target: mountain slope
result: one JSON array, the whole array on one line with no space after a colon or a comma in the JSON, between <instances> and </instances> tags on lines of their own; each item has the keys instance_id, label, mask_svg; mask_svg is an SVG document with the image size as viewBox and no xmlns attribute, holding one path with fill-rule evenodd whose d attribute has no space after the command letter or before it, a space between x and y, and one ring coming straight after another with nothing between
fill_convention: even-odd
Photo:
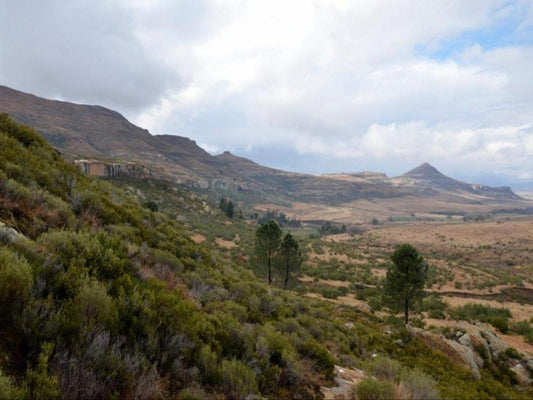
<instances>
[{"instance_id":1,"label":"mountain slope","mask_svg":"<svg viewBox=\"0 0 533 400\"><path fill-rule=\"evenodd\" d=\"M506 200L521 200L521 198L513 192L510 187L499 187L495 188L483 185L462 182L449 177L443 174L430 164L426 162L398 177L391 180L399 185L412 186L418 191L424 192L433 191L438 193L458 196L461 195L467 199L473 196L480 199L495 200L499 199Z\"/></svg>"},{"instance_id":2,"label":"mountain slope","mask_svg":"<svg viewBox=\"0 0 533 400\"><path fill-rule=\"evenodd\" d=\"M363 199L374 201L415 197L420 199L431 198L462 204L484 204L509 203L513 207L521 207L522 200L508 188L491 188L486 186L466 184L445 176L426 163L399 177L389 178L382 174L369 173L349 174L313 175L288 172L262 166L250 160L233 155L228 152L215 156L209 154L188 138L170 135L152 135L147 131L132 124L117 112L97 106L89 106L48 100L0 86L0 112L6 112L17 121L31 125L44 137L58 148L75 157L96 157L102 162L131 162L140 164L156 172L152 173L142 172L146 176L153 176L187 186L212 191L216 197L221 193L253 205L259 203L284 203L296 201L316 204L337 205ZM98 167L99 171L114 171L118 169ZM134 168L122 168L125 174ZM88 172L92 168L84 167Z\"/></svg>"}]
</instances>

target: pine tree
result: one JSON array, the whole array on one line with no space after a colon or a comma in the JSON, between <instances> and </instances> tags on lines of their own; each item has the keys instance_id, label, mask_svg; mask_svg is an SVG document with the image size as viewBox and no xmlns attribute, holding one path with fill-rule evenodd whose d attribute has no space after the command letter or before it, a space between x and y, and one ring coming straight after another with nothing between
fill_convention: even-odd
<instances>
[{"instance_id":1,"label":"pine tree","mask_svg":"<svg viewBox=\"0 0 533 400\"><path fill-rule=\"evenodd\" d=\"M396 249L391 258L393 264L389 267L385 278L384 291L385 298L393 310L398 311L403 310L405 318L405 324L408 324L410 310L420 303L425 294L424 289L427 279L428 266L413 246L409 244L403 244Z\"/></svg>"},{"instance_id":2,"label":"pine tree","mask_svg":"<svg viewBox=\"0 0 533 400\"><path fill-rule=\"evenodd\" d=\"M297 269L301 263L301 255L298 243L290 233L287 233L284 238L280 248L280 252L282 263L284 270L284 289L286 289L288 284L290 273Z\"/></svg>"},{"instance_id":3,"label":"pine tree","mask_svg":"<svg viewBox=\"0 0 533 400\"><path fill-rule=\"evenodd\" d=\"M255 251L260 261L266 265L268 272L268 283L271 284L273 279L272 274L272 264L274 256L277 254L281 242L282 232L276 221L272 220L260 225L256 231L255 242Z\"/></svg>"}]
</instances>

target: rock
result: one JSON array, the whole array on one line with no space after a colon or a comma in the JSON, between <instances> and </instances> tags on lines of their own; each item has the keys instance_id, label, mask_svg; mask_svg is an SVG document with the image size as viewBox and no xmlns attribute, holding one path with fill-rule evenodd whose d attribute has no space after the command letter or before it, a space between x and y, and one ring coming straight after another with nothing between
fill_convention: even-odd
<instances>
[{"instance_id":1,"label":"rock","mask_svg":"<svg viewBox=\"0 0 533 400\"><path fill-rule=\"evenodd\" d=\"M345 325L345 327L349 329L353 329L355 327L354 323L350 322L347 322Z\"/></svg>"},{"instance_id":2,"label":"rock","mask_svg":"<svg viewBox=\"0 0 533 400\"><path fill-rule=\"evenodd\" d=\"M518 381L521 385L528 385L532 383L533 381L529 372L526 368L522 363L518 363L518 364L511 368L509 369L516 373Z\"/></svg>"},{"instance_id":3,"label":"rock","mask_svg":"<svg viewBox=\"0 0 533 400\"><path fill-rule=\"evenodd\" d=\"M471 371L473 376L477 379L481 379L481 374L479 368L483 362L481 358L476 354L474 353L473 349L453 340L445 339L444 340L455 352L458 357L469 367Z\"/></svg>"},{"instance_id":4,"label":"rock","mask_svg":"<svg viewBox=\"0 0 533 400\"><path fill-rule=\"evenodd\" d=\"M526 364L527 369L529 369L529 370L533 375L533 359L530 359L525 362Z\"/></svg>"},{"instance_id":5,"label":"rock","mask_svg":"<svg viewBox=\"0 0 533 400\"><path fill-rule=\"evenodd\" d=\"M368 376L362 371L357 369L350 369L338 366L335 366L335 381L338 385L334 387L322 387L320 389L326 400L345 399L352 399L356 385Z\"/></svg>"},{"instance_id":6,"label":"rock","mask_svg":"<svg viewBox=\"0 0 533 400\"><path fill-rule=\"evenodd\" d=\"M393 342L393 343L402 348L405 347L405 346L404 342L400 339L398 339Z\"/></svg>"},{"instance_id":7,"label":"rock","mask_svg":"<svg viewBox=\"0 0 533 400\"><path fill-rule=\"evenodd\" d=\"M469 348L472 348L472 342L469 334L467 333L466 333L460 337L459 338L459 343Z\"/></svg>"},{"instance_id":8,"label":"rock","mask_svg":"<svg viewBox=\"0 0 533 400\"><path fill-rule=\"evenodd\" d=\"M501 340L490 330L486 329L482 329L480 332L481 337L486 340L489 347L492 358L497 358L501 353L505 351L508 346Z\"/></svg>"},{"instance_id":9,"label":"rock","mask_svg":"<svg viewBox=\"0 0 533 400\"><path fill-rule=\"evenodd\" d=\"M9 227L2 222L0 222L0 243L8 244L12 244L13 243L18 239L24 237L24 235L23 235L14 229L10 227Z\"/></svg>"}]
</instances>

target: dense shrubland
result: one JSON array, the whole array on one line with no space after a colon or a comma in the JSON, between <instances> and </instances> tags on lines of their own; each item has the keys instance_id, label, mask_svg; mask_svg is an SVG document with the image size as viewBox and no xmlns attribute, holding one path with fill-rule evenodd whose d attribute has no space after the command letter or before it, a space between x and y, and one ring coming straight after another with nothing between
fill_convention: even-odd
<instances>
[{"instance_id":1,"label":"dense shrubland","mask_svg":"<svg viewBox=\"0 0 533 400\"><path fill-rule=\"evenodd\" d=\"M88 178L66 162L32 130L14 123L3 114L0 118L0 221L24 235L15 237L4 228L0 237L0 398L21 398L241 398L253 393L272 398L318 398L320 385L331 385L335 363L360 368L376 352L398 360L407 371L417 368L437 381L437 389L446 398L466 394L473 398L521 397L510 384L497 382L487 370L485 379L472 386L469 373L453 364L442 354L429 350L421 341L414 339L402 348L394 344L396 336L384 334L383 324L374 317L356 310L299 297L262 283L251 270L207 247L193 243L190 232L176 213L162 212L109 183Z\"/></svg>"}]
</instances>

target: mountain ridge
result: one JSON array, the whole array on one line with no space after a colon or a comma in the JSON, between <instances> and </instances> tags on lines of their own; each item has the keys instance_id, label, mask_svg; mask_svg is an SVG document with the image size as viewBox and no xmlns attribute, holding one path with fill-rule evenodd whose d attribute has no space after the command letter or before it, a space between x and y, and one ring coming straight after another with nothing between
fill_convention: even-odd
<instances>
[{"instance_id":1,"label":"mountain ridge","mask_svg":"<svg viewBox=\"0 0 533 400\"><path fill-rule=\"evenodd\" d=\"M74 158L95 157L105 163L120 160L137 163L157 171L156 175L175 183L237 197L252 204L275 202L298 201L331 205L342 204L361 199L392 199L413 196L420 198L435 198L462 203L489 203L505 201L518 202L523 200L508 187L494 188L482 185L464 183L446 176L428 163L424 163L398 177L390 178L383 174L373 172L341 174L315 175L289 172L263 166L251 160L225 152L215 156L209 154L188 137L170 135L153 135L147 130L134 125L118 112L98 106L77 104L54 100L49 100L0 86L0 112L6 112L17 121L30 125L57 148Z\"/></svg>"}]
</instances>

